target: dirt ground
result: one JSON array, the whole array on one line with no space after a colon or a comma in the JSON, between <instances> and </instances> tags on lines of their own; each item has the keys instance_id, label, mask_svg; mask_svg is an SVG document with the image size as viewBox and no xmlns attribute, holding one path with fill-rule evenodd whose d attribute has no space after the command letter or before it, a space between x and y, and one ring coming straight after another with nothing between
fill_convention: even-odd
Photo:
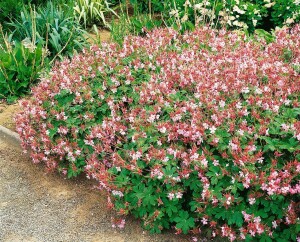
<instances>
[{"instance_id":1,"label":"dirt ground","mask_svg":"<svg viewBox=\"0 0 300 242\"><path fill-rule=\"evenodd\" d=\"M57 174L46 174L43 165L35 165L18 149L0 140L0 242L57 242L61 241L70 242L120 242L124 241L133 242L144 242L148 241L167 242L179 242L190 241L190 236L179 237L170 233L159 235L151 235L147 232L143 231L138 221L132 218L128 218L124 231L112 228L111 223L112 212L106 208L106 200L104 196L101 192L94 190L91 182L85 179L67 180Z\"/></svg>"},{"instance_id":2,"label":"dirt ground","mask_svg":"<svg viewBox=\"0 0 300 242\"><path fill-rule=\"evenodd\" d=\"M13 131L15 131L15 125L13 119L14 114L20 110L19 104L8 105L4 103L0 103L0 125L1 125Z\"/></svg>"},{"instance_id":3,"label":"dirt ground","mask_svg":"<svg viewBox=\"0 0 300 242\"><path fill-rule=\"evenodd\" d=\"M93 44L101 42L109 42L110 40L111 35L110 31L103 29L99 29L99 36L98 36L94 33L89 33L87 37L88 37L87 39L90 44Z\"/></svg>"}]
</instances>

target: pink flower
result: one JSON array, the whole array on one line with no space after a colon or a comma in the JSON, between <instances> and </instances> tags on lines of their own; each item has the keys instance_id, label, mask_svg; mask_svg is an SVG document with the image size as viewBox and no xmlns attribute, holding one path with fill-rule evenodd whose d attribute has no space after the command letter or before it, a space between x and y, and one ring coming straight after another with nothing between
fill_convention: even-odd
<instances>
[{"instance_id":1,"label":"pink flower","mask_svg":"<svg viewBox=\"0 0 300 242\"><path fill-rule=\"evenodd\" d=\"M208 221L204 216L201 221L203 225L204 225L208 224Z\"/></svg>"}]
</instances>

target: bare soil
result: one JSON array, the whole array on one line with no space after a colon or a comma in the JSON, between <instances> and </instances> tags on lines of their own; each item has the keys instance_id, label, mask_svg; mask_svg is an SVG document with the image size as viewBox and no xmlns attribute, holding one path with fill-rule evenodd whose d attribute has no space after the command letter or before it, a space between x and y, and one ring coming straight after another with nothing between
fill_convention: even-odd
<instances>
[{"instance_id":1,"label":"bare soil","mask_svg":"<svg viewBox=\"0 0 300 242\"><path fill-rule=\"evenodd\" d=\"M0 125L1 125L13 131L15 131L15 124L13 120L14 115L19 111L20 111L20 108L18 104L9 105L4 103L0 103Z\"/></svg>"},{"instance_id":2,"label":"bare soil","mask_svg":"<svg viewBox=\"0 0 300 242\"><path fill-rule=\"evenodd\" d=\"M97 35L94 33L88 33L87 38L87 39L90 44L94 44L97 43L95 44L102 42L109 42L110 40L111 35L110 31L109 31L105 29L99 29L99 35Z\"/></svg>"}]
</instances>

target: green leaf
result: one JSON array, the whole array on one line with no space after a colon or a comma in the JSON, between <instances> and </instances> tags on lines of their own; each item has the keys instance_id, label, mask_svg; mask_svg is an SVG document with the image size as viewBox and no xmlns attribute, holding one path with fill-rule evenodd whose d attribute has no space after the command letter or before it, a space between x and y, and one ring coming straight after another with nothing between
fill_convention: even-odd
<instances>
[{"instance_id":1,"label":"green leaf","mask_svg":"<svg viewBox=\"0 0 300 242\"><path fill-rule=\"evenodd\" d=\"M170 218L171 216L172 218L172 215L177 213L178 209L176 208L178 207L172 204L168 204L168 206L166 206L166 212Z\"/></svg>"},{"instance_id":2,"label":"green leaf","mask_svg":"<svg viewBox=\"0 0 300 242\"><path fill-rule=\"evenodd\" d=\"M179 214L180 215L173 220L176 222L176 228L181 229L184 234L187 234L189 230L193 228L195 225L194 218L192 218L190 217L188 212L186 211L180 211Z\"/></svg>"},{"instance_id":3,"label":"green leaf","mask_svg":"<svg viewBox=\"0 0 300 242\"><path fill-rule=\"evenodd\" d=\"M243 217L241 212L237 211L236 211L229 217L228 222L229 225L234 224L235 224L239 227L242 227L243 223Z\"/></svg>"}]
</instances>

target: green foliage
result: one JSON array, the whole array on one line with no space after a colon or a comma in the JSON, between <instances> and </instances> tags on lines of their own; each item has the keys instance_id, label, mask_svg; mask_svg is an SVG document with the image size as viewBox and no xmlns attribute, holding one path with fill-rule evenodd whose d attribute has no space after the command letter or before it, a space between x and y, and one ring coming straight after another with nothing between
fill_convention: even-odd
<instances>
[{"instance_id":1,"label":"green foliage","mask_svg":"<svg viewBox=\"0 0 300 242\"><path fill-rule=\"evenodd\" d=\"M277 0L273 2L275 3L268 12L268 15L265 17L270 17L272 22L273 28L277 26L281 27L284 23L298 23L300 19L300 4L298 0Z\"/></svg>"},{"instance_id":2,"label":"green foliage","mask_svg":"<svg viewBox=\"0 0 300 242\"><path fill-rule=\"evenodd\" d=\"M24 95L28 93L31 85L35 83L39 76L39 72L44 68L47 63L44 54L44 50L41 44L39 44L36 46L32 43L28 43L15 41L13 45L5 40L5 44L0 46L0 99L6 98L8 102L13 102L19 97Z\"/></svg>"},{"instance_id":3,"label":"green foliage","mask_svg":"<svg viewBox=\"0 0 300 242\"><path fill-rule=\"evenodd\" d=\"M270 43L274 41L275 39L275 38L274 34L268 32L262 29L256 29L254 33L259 37L263 39L268 43Z\"/></svg>"},{"instance_id":4,"label":"green foliage","mask_svg":"<svg viewBox=\"0 0 300 242\"><path fill-rule=\"evenodd\" d=\"M111 33L112 39L116 42L120 44L124 41L125 36L130 35L143 35L145 34L144 29L150 30L156 27L158 27L162 25L162 21L157 19L155 19L147 14L140 14L129 17L125 14L123 13L117 21L113 20L111 26Z\"/></svg>"},{"instance_id":5,"label":"green foliage","mask_svg":"<svg viewBox=\"0 0 300 242\"><path fill-rule=\"evenodd\" d=\"M67 9L62 6L55 6L52 2L48 2L46 6L34 7L24 7L18 18L9 24L12 31L11 38L13 40L21 41L27 38L36 44L40 44L47 49L51 58L54 58L65 55L72 56L75 49L76 50L81 50L85 45L84 32L77 21L72 15L72 11Z\"/></svg>"},{"instance_id":6,"label":"green foliage","mask_svg":"<svg viewBox=\"0 0 300 242\"><path fill-rule=\"evenodd\" d=\"M83 23L85 27L94 25L95 24L100 24L104 26L109 28L110 26L106 19L105 15L110 14L114 14L112 15L118 16L116 12L111 8L109 2L106 0L76 0L74 8L75 14L77 17L79 21Z\"/></svg>"},{"instance_id":7,"label":"green foliage","mask_svg":"<svg viewBox=\"0 0 300 242\"><path fill-rule=\"evenodd\" d=\"M193 0L188 1L184 0L166 0L168 1L154 0L151 1L145 0L140 1L134 0L129 1L139 13L159 13L163 18L165 22L168 26L178 27L184 30L189 29L193 29L195 25L202 24L209 24L215 27L240 28L246 29L250 32L252 32L257 28L261 28L267 30L273 29L277 26L281 27L284 25L288 25L299 22L300 18L300 5L298 1L290 0L281 0L277 1L271 0L268 1L264 0Z\"/></svg>"},{"instance_id":8,"label":"green foliage","mask_svg":"<svg viewBox=\"0 0 300 242\"><path fill-rule=\"evenodd\" d=\"M138 11L142 13L151 13L163 12L166 4L170 4L170 1L154 0L149 1L147 0L130 0L130 4L134 6L136 9Z\"/></svg>"},{"instance_id":9,"label":"green foliage","mask_svg":"<svg viewBox=\"0 0 300 242\"><path fill-rule=\"evenodd\" d=\"M0 22L3 26L4 29L6 29L6 25L3 24L8 21L9 21L14 18L19 14L21 10L23 5L23 1L21 0L1 0L0 3Z\"/></svg>"}]
</instances>

